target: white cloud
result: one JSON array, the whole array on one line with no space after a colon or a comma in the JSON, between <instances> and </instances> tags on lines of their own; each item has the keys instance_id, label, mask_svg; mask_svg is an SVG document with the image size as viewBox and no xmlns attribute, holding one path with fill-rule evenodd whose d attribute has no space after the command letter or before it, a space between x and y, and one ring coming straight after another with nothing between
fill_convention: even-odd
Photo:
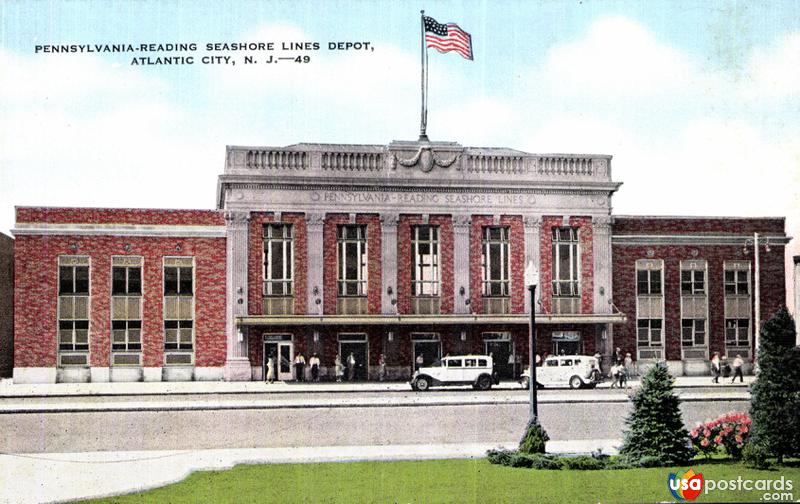
<instances>
[{"instance_id":1,"label":"white cloud","mask_svg":"<svg viewBox=\"0 0 800 504\"><path fill-rule=\"evenodd\" d=\"M747 62L747 76L742 84L745 95L754 98L780 99L800 96L800 33L794 33L784 37L775 44L768 47L759 47L754 49Z\"/></svg>"},{"instance_id":2,"label":"white cloud","mask_svg":"<svg viewBox=\"0 0 800 504\"><path fill-rule=\"evenodd\" d=\"M536 74L543 76L552 89L559 93L577 93L590 96L637 97L682 92L688 89L708 87L707 78L699 72L696 64L684 53L660 41L645 27L626 17L603 17L593 22L584 36L577 40L554 46L548 51L542 70Z\"/></svg>"}]
</instances>

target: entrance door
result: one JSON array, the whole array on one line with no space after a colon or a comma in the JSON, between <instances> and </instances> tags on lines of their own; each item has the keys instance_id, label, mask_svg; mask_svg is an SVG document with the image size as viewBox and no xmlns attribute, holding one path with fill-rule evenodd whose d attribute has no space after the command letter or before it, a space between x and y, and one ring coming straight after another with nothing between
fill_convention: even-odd
<instances>
[{"instance_id":1,"label":"entrance door","mask_svg":"<svg viewBox=\"0 0 800 504\"><path fill-rule=\"evenodd\" d=\"M345 379L349 379L349 375L348 362L351 352L355 360L353 381L364 381L368 379L368 347L366 342L347 342L343 341L339 343L340 348L339 350L345 372Z\"/></svg>"},{"instance_id":2,"label":"entrance door","mask_svg":"<svg viewBox=\"0 0 800 504\"><path fill-rule=\"evenodd\" d=\"M413 369L417 370L417 357L421 355L423 358L422 366L429 366L441 358L441 343L438 341L413 341Z\"/></svg>"},{"instance_id":3,"label":"entrance door","mask_svg":"<svg viewBox=\"0 0 800 504\"><path fill-rule=\"evenodd\" d=\"M552 337L553 349L553 353L556 355L580 355L582 351L582 343L580 333L571 331L566 332L554 332Z\"/></svg>"},{"instance_id":4,"label":"entrance door","mask_svg":"<svg viewBox=\"0 0 800 504\"><path fill-rule=\"evenodd\" d=\"M266 365L267 359L271 356L275 358L276 366L276 379L279 381L287 381L293 379L292 367L293 355L293 342L264 342L264 376L266 376Z\"/></svg>"},{"instance_id":5,"label":"entrance door","mask_svg":"<svg viewBox=\"0 0 800 504\"><path fill-rule=\"evenodd\" d=\"M514 361L513 347L511 341L497 341L489 340L485 342L485 350L487 355L491 354L493 361L495 370L501 379L514 379L516 372Z\"/></svg>"}]
</instances>

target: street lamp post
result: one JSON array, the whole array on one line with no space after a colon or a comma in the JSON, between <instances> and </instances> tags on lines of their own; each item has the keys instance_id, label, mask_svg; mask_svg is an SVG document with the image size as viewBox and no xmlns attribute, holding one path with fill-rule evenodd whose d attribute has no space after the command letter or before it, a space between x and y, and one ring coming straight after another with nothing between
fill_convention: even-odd
<instances>
[{"instance_id":1,"label":"street lamp post","mask_svg":"<svg viewBox=\"0 0 800 504\"><path fill-rule=\"evenodd\" d=\"M537 384L537 371L535 359L537 352L537 344L535 332L536 328L536 287L539 281L539 272L531 259L529 261L525 271L525 280L530 292L530 315L529 338L529 360L530 378L529 383L530 405L530 411L531 419L538 417Z\"/></svg>"},{"instance_id":2,"label":"street lamp post","mask_svg":"<svg viewBox=\"0 0 800 504\"><path fill-rule=\"evenodd\" d=\"M748 245L752 245L754 250L754 272L755 276L754 297L754 314L755 318L753 335L754 333L753 365L757 368L757 356L760 339L761 312L760 309L760 264L759 233L754 233L753 238L745 241L744 251L746 252ZM765 251L770 253L769 240L768 237L765 246Z\"/></svg>"}]
</instances>

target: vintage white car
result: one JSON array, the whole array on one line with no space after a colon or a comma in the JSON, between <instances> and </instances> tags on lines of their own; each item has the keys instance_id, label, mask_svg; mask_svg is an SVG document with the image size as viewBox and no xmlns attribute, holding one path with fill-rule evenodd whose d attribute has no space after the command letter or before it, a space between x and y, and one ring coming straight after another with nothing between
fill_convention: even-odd
<instances>
[{"instance_id":1,"label":"vintage white car","mask_svg":"<svg viewBox=\"0 0 800 504\"><path fill-rule=\"evenodd\" d=\"M471 385L478 390L489 390L492 385L497 383L497 378L494 372L492 357L484 355L463 355L461 356L447 356L436 362L432 366L422 367L415 372L410 382L412 389L419 391L426 391L432 386L457 385Z\"/></svg>"},{"instance_id":2,"label":"vintage white car","mask_svg":"<svg viewBox=\"0 0 800 504\"><path fill-rule=\"evenodd\" d=\"M597 358L591 356L569 355L567 356L551 356L545 359L541 366L537 366L537 383L539 387L559 387L568 386L573 389L584 388L593 388L601 379ZM530 384L530 369L526 368L522 374L520 382L526 390Z\"/></svg>"}]
</instances>

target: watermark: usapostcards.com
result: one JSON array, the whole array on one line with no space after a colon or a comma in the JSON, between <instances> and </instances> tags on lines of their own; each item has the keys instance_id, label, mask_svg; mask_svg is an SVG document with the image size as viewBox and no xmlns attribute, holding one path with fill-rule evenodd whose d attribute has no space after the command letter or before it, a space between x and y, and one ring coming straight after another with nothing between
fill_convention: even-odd
<instances>
[{"instance_id":1,"label":"watermark: usapostcards.com","mask_svg":"<svg viewBox=\"0 0 800 504\"><path fill-rule=\"evenodd\" d=\"M762 492L761 501L779 502L794 501L794 485L793 481L782 476L774 479L753 479L738 477L734 479L704 479L702 473L695 473L690 469L682 475L671 473L668 479L668 487L673 496L679 501L692 501L701 493L707 495L713 491L752 492Z\"/></svg>"}]
</instances>

